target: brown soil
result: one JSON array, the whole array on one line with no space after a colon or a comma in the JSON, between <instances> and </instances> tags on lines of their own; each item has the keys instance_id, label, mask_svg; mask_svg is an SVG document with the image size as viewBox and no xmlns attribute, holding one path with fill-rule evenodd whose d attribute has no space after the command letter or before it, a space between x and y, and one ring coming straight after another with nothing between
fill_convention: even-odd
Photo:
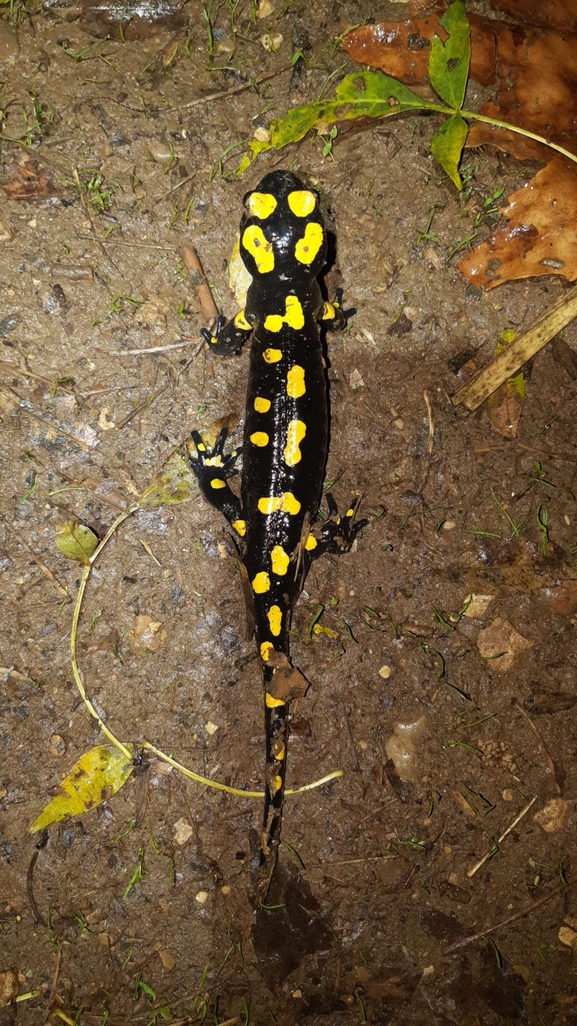
<instances>
[{"instance_id":1,"label":"brown soil","mask_svg":"<svg viewBox=\"0 0 577 1026\"><path fill-rule=\"evenodd\" d=\"M522 331L563 293L555 277L503 286L488 294L467 285L446 255L468 234L482 201L500 187L511 193L528 174L527 166L476 150L464 158L472 176L463 202L428 153L431 121L415 117L343 133L325 160L318 139L261 160L241 179L220 177L219 158L259 123L315 96L344 59L333 53L333 37L375 11L353 1L312 11L300 2L254 22L249 4L238 7L237 46L227 71L223 48L211 61L201 5L189 4L160 26L126 24L107 41L93 10L56 6L0 26L5 134L32 142L31 148L2 141L2 184L17 183L0 207L3 462L1 499L2 653L0 808L0 972L14 970L23 1000L0 1009L1 1023L147 1023L470 1024L577 1022L574 954L577 914L571 859L575 835L575 614L577 610L575 474L576 370L569 347L548 345L534 361L516 440L497 435L484 412L464 414L450 404L468 358L487 363L503 330ZM295 708L288 764L291 785L307 783L338 767L345 778L286 802L281 853L270 909L255 911L251 861L261 804L201 789L158 761L145 760L120 792L93 811L51 827L41 849L27 830L78 758L104 739L80 700L70 667L70 619L81 570L56 550L55 529L75 516L101 536L195 429L206 432L226 417L240 436L248 356L218 362L199 342L200 306L179 261L184 242L196 244L224 312L234 310L225 273L244 194L271 167L290 166L321 190L337 241L335 270L356 313L346 334L328 338L332 443L326 477L343 509L359 489L369 523L350 554L314 564L294 614L292 657L312 685ZM262 788L264 743L258 662L246 632L241 585L226 530L193 487L191 502L133 515L109 544L90 579L77 649L86 687L108 727L127 744L147 739L200 773L250 789ZM163 624L155 652L133 644L137 616ZM233 7L213 5L214 47L231 42ZM197 104L197 99L275 70L260 86ZM288 70L293 47L305 47L310 68L299 79ZM469 873L533 798L535 802L477 872ZM259 40L268 28L284 37L277 53L266 52ZM470 593L493 597L466 610ZM569 327L565 343L577 345L577 329Z\"/></svg>"}]
</instances>

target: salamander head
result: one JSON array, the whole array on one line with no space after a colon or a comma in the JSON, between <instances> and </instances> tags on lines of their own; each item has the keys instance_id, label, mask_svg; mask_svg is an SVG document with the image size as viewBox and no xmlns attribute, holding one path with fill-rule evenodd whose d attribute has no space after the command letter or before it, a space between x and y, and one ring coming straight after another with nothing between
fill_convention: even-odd
<instances>
[{"instance_id":1,"label":"salamander head","mask_svg":"<svg viewBox=\"0 0 577 1026\"><path fill-rule=\"evenodd\" d=\"M244 197L245 213L240 224L240 254L251 276L264 282L296 282L309 280L318 276L326 260L326 234L317 193L304 185L298 177L287 171L274 171L263 178L257 187Z\"/></svg>"}]
</instances>

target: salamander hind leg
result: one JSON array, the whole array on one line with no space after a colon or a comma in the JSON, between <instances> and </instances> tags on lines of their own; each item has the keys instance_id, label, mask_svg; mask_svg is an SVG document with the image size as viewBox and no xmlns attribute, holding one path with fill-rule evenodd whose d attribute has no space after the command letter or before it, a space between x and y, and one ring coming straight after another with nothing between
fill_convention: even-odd
<instances>
[{"instance_id":1,"label":"salamander hind leg","mask_svg":"<svg viewBox=\"0 0 577 1026\"><path fill-rule=\"evenodd\" d=\"M191 435L196 452L189 451L189 461L203 494L209 503L223 514L238 535L244 537L246 530L246 525L242 517L240 500L229 487L228 480L237 473L236 462L242 451L241 446L226 455L223 450L229 431L224 427L220 432L213 447L208 447L199 432L192 430Z\"/></svg>"},{"instance_id":2,"label":"salamander hind leg","mask_svg":"<svg viewBox=\"0 0 577 1026\"><path fill-rule=\"evenodd\" d=\"M328 518L322 521L318 521L313 527L304 546L311 560L325 553L336 555L349 552L358 534L368 523L367 519L356 520L356 515L361 502L362 496L358 496L343 517L339 515L337 505L331 493L327 493L326 498L328 510Z\"/></svg>"}]
</instances>

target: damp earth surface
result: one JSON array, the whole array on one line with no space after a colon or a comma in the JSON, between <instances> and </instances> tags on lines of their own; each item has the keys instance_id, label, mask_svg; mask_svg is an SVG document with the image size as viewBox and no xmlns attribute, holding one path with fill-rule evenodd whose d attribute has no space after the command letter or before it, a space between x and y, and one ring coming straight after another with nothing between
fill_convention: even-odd
<instances>
[{"instance_id":1,"label":"damp earth surface","mask_svg":"<svg viewBox=\"0 0 577 1026\"><path fill-rule=\"evenodd\" d=\"M490 362L503 330L521 333L562 294L565 284L555 276L512 283L489 292L468 285L449 256L495 190L514 191L537 167L483 149L465 152L465 201L429 154L431 118L415 117L361 125L260 157L240 179L232 173L249 139L278 115L333 88L333 77L356 67L333 46L345 28L376 15L367 3L263 5L185 3L162 11L116 12L106 4L3 10L0 31L4 129L0 210L2 378L0 844L1 1023L183 1023L432 1024L571 1023L577 1018L575 881L577 517L575 495L576 329L544 348L532 363L516 437L499 434L483 408L470 414L450 401L469 371ZM78 759L105 739L81 699L69 660L72 613L82 571L56 548L57 529L74 518L102 537L198 430L209 439L226 423L234 445L241 440L248 355L217 360L199 338L203 317L193 278L182 265L182 245L195 245L220 309L236 312L226 273L245 192L275 167L289 167L319 192L334 241L325 294L343 287L349 328L326 339L331 442L326 479L342 511L360 492L367 525L347 555L314 563L292 617L291 657L311 686L294 705L288 762L289 787L307 784L337 769L344 776L286 800L279 863L265 909L255 905L254 862L262 816L261 803L194 784L149 750L141 754L127 784L97 807L33 835L28 830ZM138 751L145 740L207 778L257 792L263 786L264 734L259 663L247 627L234 543L190 478L186 501L133 513L114 534L91 572L76 641L81 675L96 712L115 736ZM480 103L486 93L472 84L466 103Z\"/></svg>"}]
</instances>

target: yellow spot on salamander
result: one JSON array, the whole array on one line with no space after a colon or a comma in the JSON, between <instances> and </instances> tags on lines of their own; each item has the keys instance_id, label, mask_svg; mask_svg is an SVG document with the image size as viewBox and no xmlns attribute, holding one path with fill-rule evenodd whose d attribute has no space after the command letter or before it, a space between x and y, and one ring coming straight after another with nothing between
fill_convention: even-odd
<instances>
[{"instance_id":1,"label":"yellow spot on salamander","mask_svg":"<svg viewBox=\"0 0 577 1026\"><path fill-rule=\"evenodd\" d=\"M305 320L302 306L297 296L293 295L287 295L285 303L285 315L273 314L267 316L264 323L264 328L273 333L277 333L281 331L283 324L286 324L294 330L301 330L304 326Z\"/></svg>"},{"instance_id":2,"label":"yellow spot on salamander","mask_svg":"<svg viewBox=\"0 0 577 1026\"><path fill-rule=\"evenodd\" d=\"M317 539L311 534L309 534L304 546L307 551L312 551L317 547L318 543Z\"/></svg>"},{"instance_id":3,"label":"yellow spot on salamander","mask_svg":"<svg viewBox=\"0 0 577 1026\"><path fill-rule=\"evenodd\" d=\"M285 757L285 747L283 744L280 749L274 753L274 756L275 760L279 761L283 761Z\"/></svg>"},{"instance_id":4,"label":"yellow spot on salamander","mask_svg":"<svg viewBox=\"0 0 577 1026\"><path fill-rule=\"evenodd\" d=\"M269 444L269 436L266 432L258 431L250 435L250 441L255 445L259 447L263 447Z\"/></svg>"},{"instance_id":5,"label":"yellow spot on salamander","mask_svg":"<svg viewBox=\"0 0 577 1026\"><path fill-rule=\"evenodd\" d=\"M210 483L212 488L216 490L226 487L226 481L221 478L213 478Z\"/></svg>"},{"instance_id":6,"label":"yellow spot on salamander","mask_svg":"<svg viewBox=\"0 0 577 1026\"><path fill-rule=\"evenodd\" d=\"M302 457L300 449L300 445L306 434L306 426L303 421L296 419L289 422L287 434L287 442L283 454L286 465L290 467L294 466L299 463Z\"/></svg>"},{"instance_id":7,"label":"yellow spot on salamander","mask_svg":"<svg viewBox=\"0 0 577 1026\"><path fill-rule=\"evenodd\" d=\"M237 532L240 537L245 537L247 525L245 520L238 520L232 523L233 529Z\"/></svg>"},{"instance_id":8,"label":"yellow spot on salamander","mask_svg":"<svg viewBox=\"0 0 577 1026\"><path fill-rule=\"evenodd\" d=\"M294 365L289 370L287 374L287 395L291 398L299 398L306 393L305 378L305 372L303 367L299 365Z\"/></svg>"},{"instance_id":9,"label":"yellow spot on salamander","mask_svg":"<svg viewBox=\"0 0 577 1026\"><path fill-rule=\"evenodd\" d=\"M349 508L346 513L345 516L348 517L353 517L355 512L353 508Z\"/></svg>"},{"instance_id":10,"label":"yellow spot on salamander","mask_svg":"<svg viewBox=\"0 0 577 1026\"><path fill-rule=\"evenodd\" d=\"M315 259L323 243L323 230L321 225L316 222L309 222L306 227L304 237L297 241L295 248L295 257L300 263L310 265Z\"/></svg>"},{"instance_id":11,"label":"yellow spot on salamander","mask_svg":"<svg viewBox=\"0 0 577 1026\"><path fill-rule=\"evenodd\" d=\"M281 545L275 545L271 552L271 564L273 573L280 576L285 575L287 571L290 562L290 558Z\"/></svg>"},{"instance_id":12,"label":"yellow spot on salamander","mask_svg":"<svg viewBox=\"0 0 577 1026\"><path fill-rule=\"evenodd\" d=\"M268 348L263 352L263 357L266 363L274 363L279 362L282 358L282 352L280 349Z\"/></svg>"},{"instance_id":13,"label":"yellow spot on salamander","mask_svg":"<svg viewBox=\"0 0 577 1026\"><path fill-rule=\"evenodd\" d=\"M273 795L277 793L282 787L282 779L280 775L276 775L270 780L270 785Z\"/></svg>"},{"instance_id":14,"label":"yellow spot on salamander","mask_svg":"<svg viewBox=\"0 0 577 1026\"><path fill-rule=\"evenodd\" d=\"M273 645L270 641L266 641L261 643L260 648L260 654L262 661L268 662L271 652L275 650Z\"/></svg>"},{"instance_id":15,"label":"yellow spot on salamander","mask_svg":"<svg viewBox=\"0 0 577 1026\"><path fill-rule=\"evenodd\" d=\"M256 397L254 401L254 408L256 412L261 413L267 413L271 406L271 400L261 397Z\"/></svg>"},{"instance_id":16,"label":"yellow spot on salamander","mask_svg":"<svg viewBox=\"0 0 577 1026\"><path fill-rule=\"evenodd\" d=\"M295 216L302 217L306 217L314 210L316 203L316 198L314 194L307 190L297 190L289 194L287 198L289 207Z\"/></svg>"},{"instance_id":17,"label":"yellow spot on salamander","mask_svg":"<svg viewBox=\"0 0 577 1026\"><path fill-rule=\"evenodd\" d=\"M336 314L335 306L331 303L325 302L324 305L322 317L322 320L331 320L335 318Z\"/></svg>"},{"instance_id":18,"label":"yellow spot on salamander","mask_svg":"<svg viewBox=\"0 0 577 1026\"><path fill-rule=\"evenodd\" d=\"M199 443L198 443L196 447L199 452L203 452L206 451L206 446L201 442Z\"/></svg>"},{"instance_id":19,"label":"yellow spot on salamander","mask_svg":"<svg viewBox=\"0 0 577 1026\"><path fill-rule=\"evenodd\" d=\"M296 296L290 295L286 299L286 309L285 320L288 325L295 330L301 330L304 326L305 321L303 309L299 300Z\"/></svg>"},{"instance_id":20,"label":"yellow spot on salamander","mask_svg":"<svg viewBox=\"0 0 577 1026\"><path fill-rule=\"evenodd\" d=\"M272 194L266 193L255 192L248 197L247 206L250 214L263 220L266 219L273 213L277 206L277 200Z\"/></svg>"},{"instance_id":21,"label":"yellow spot on salamander","mask_svg":"<svg viewBox=\"0 0 577 1026\"><path fill-rule=\"evenodd\" d=\"M301 504L290 491L282 494L282 496L266 497L259 499L258 504L259 511L265 515L269 515L277 511L285 512L290 515L294 515L298 514L301 508Z\"/></svg>"},{"instance_id":22,"label":"yellow spot on salamander","mask_svg":"<svg viewBox=\"0 0 577 1026\"><path fill-rule=\"evenodd\" d=\"M254 225L249 225L242 234L242 245L253 258L259 273L264 274L268 273L274 269L274 255L271 243L268 242L260 226Z\"/></svg>"},{"instance_id":23,"label":"yellow spot on salamander","mask_svg":"<svg viewBox=\"0 0 577 1026\"><path fill-rule=\"evenodd\" d=\"M276 605L271 606L267 613L271 634L276 637L280 635L282 622L282 613L280 607Z\"/></svg>"},{"instance_id":24,"label":"yellow spot on salamander","mask_svg":"<svg viewBox=\"0 0 577 1026\"><path fill-rule=\"evenodd\" d=\"M286 702L280 699L275 698L267 692L265 695L265 703L268 708L273 708L282 706L286 704ZM264 643L267 644L271 643Z\"/></svg>"},{"instance_id":25,"label":"yellow spot on salamander","mask_svg":"<svg viewBox=\"0 0 577 1026\"><path fill-rule=\"evenodd\" d=\"M209 467L213 466L218 467L222 467L222 455L217 455L219 456L212 457L205 460L205 466Z\"/></svg>"},{"instance_id":26,"label":"yellow spot on salamander","mask_svg":"<svg viewBox=\"0 0 577 1026\"><path fill-rule=\"evenodd\" d=\"M269 575L266 571L262 571L257 573L252 582L252 586L255 593L259 594L263 594L270 590L271 583Z\"/></svg>"},{"instance_id":27,"label":"yellow spot on salamander","mask_svg":"<svg viewBox=\"0 0 577 1026\"><path fill-rule=\"evenodd\" d=\"M248 331L252 330L252 326L248 321L245 316L244 311L239 311L234 319L234 325L239 329Z\"/></svg>"}]
</instances>

